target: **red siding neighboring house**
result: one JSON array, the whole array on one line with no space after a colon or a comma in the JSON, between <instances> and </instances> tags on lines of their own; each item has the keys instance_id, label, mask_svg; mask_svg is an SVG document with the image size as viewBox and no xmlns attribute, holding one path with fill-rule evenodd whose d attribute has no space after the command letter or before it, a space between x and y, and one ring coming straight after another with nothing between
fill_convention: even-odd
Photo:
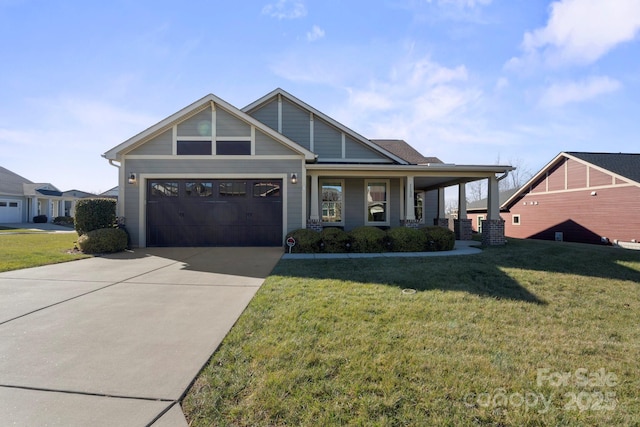
<instances>
[{"instance_id":1,"label":"red siding neighboring house","mask_svg":"<svg viewBox=\"0 0 640 427\"><path fill-rule=\"evenodd\" d=\"M568 152L563 152L558 155L500 206L509 213L505 220L505 235L511 237L592 243L635 242L640 240L640 154Z\"/></svg>"}]
</instances>

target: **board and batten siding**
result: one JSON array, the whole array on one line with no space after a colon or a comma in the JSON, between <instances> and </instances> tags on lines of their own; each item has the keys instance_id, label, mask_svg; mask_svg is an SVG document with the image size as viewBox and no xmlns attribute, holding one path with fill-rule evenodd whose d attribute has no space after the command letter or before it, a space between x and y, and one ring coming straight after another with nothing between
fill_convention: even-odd
<instances>
[{"instance_id":1,"label":"board and batten siding","mask_svg":"<svg viewBox=\"0 0 640 427\"><path fill-rule=\"evenodd\" d=\"M140 200L141 192L144 188L143 178L148 174L152 174L157 177L170 176L176 179L185 178L220 178L239 179L243 178L243 174L257 178L267 178L281 175L284 180L283 187L287 188L286 201L286 213L287 223L283 233L303 227L302 210L303 204L302 183L292 184L288 178L292 172L302 175L302 162L298 159L260 159L247 156L247 159L226 159L222 156L216 158L198 159L182 159L177 156L170 159L125 159L124 167L129 171L135 171L139 178L136 185L124 184L126 221L127 229L131 235L132 242L137 246L140 238L139 231L140 225Z\"/></svg>"},{"instance_id":2,"label":"board and batten siding","mask_svg":"<svg viewBox=\"0 0 640 427\"><path fill-rule=\"evenodd\" d=\"M286 136L290 139L301 145L307 149L310 149L310 116L309 112L304 111L289 101L283 100L282 105L282 134Z\"/></svg>"}]
</instances>

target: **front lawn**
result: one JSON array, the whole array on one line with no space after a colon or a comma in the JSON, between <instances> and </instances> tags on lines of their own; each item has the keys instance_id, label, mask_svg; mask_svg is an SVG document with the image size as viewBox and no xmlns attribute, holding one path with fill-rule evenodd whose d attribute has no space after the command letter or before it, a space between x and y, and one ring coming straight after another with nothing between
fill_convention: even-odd
<instances>
[{"instance_id":1,"label":"front lawn","mask_svg":"<svg viewBox=\"0 0 640 427\"><path fill-rule=\"evenodd\" d=\"M78 238L77 233L44 233L22 234L4 234L0 233L0 272L5 271L38 266L74 260L89 257L81 253L74 252L73 249Z\"/></svg>"},{"instance_id":2,"label":"front lawn","mask_svg":"<svg viewBox=\"0 0 640 427\"><path fill-rule=\"evenodd\" d=\"M183 400L183 409L192 425L282 426L287 425L492 425L637 425L640 421L639 375L640 252L570 243L510 240L507 247L485 249L482 254L456 257L325 260L281 260Z\"/></svg>"}]
</instances>

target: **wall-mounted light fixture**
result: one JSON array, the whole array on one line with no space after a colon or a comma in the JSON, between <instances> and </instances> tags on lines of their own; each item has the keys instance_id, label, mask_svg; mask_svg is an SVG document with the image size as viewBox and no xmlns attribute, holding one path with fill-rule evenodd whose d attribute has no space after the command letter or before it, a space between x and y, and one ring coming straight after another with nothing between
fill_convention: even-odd
<instances>
[{"instance_id":1,"label":"wall-mounted light fixture","mask_svg":"<svg viewBox=\"0 0 640 427\"><path fill-rule=\"evenodd\" d=\"M295 173L291 173L291 182L292 184L296 184L298 180L297 174Z\"/></svg>"},{"instance_id":2,"label":"wall-mounted light fixture","mask_svg":"<svg viewBox=\"0 0 640 427\"><path fill-rule=\"evenodd\" d=\"M596 196L597 194L597 192L596 191L592 191L591 194L591 196Z\"/></svg>"},{"instance_id":3,"label":"wall-mounted light fixture","mask_svg":"<svg viewBox=\"0 0 640 427\"><path fill-rule=\"evenodd\" d=\"M135 184L137 181L136 174L134 173L130 173L128 179L128 183L131 184Z\"/></svg>"}]
</instances>

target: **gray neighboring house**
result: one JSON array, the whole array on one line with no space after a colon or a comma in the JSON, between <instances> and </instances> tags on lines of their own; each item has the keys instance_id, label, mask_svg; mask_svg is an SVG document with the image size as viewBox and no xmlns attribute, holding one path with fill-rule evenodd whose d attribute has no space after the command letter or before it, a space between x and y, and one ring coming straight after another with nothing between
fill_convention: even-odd
<instances>
[{"instance_id":1,"label":"gray neighboring house","mask_svg":"<svg viewBox=\"0 0 640 427\"><path fill-rule=\"evenodd\" d=\"M33 217L40 215L46 215L49 221L58 216L73 216L76 201L85 197L95 197L93 194L72 190L68 192L62 192L51 183L35 183L5 168L0 166L0 223L24 223L33 222Z\"/></svg>"},{"instance_id":2,"label":"gray neighboring house","mask_svg":"<svg viewBox=\"0 0 640 427\"><path fill-rule=\"evenodd\" d=\"M367 225L385 228L401 226L446 225L444 191L446 187L482 179L488 180L490 198L488 220L490 232L483 234L487 244L504 244L504 222L500 219L498 201L498 175L508 173L514 167L501 165L458 165L423 156L403 140L370 140L281 89L276 89L241 110L212 94L204 97L104 153L103 157L119 170L118 215L124 218L134 246L281 246L288 231L303 228L319 230L325 227L339 227L347 231L359 226ZM457 237L468 238L471 234L470 220L466 218L465 185L460 185L459 219L456 224Z\"/></svg>"}]
</instances>

